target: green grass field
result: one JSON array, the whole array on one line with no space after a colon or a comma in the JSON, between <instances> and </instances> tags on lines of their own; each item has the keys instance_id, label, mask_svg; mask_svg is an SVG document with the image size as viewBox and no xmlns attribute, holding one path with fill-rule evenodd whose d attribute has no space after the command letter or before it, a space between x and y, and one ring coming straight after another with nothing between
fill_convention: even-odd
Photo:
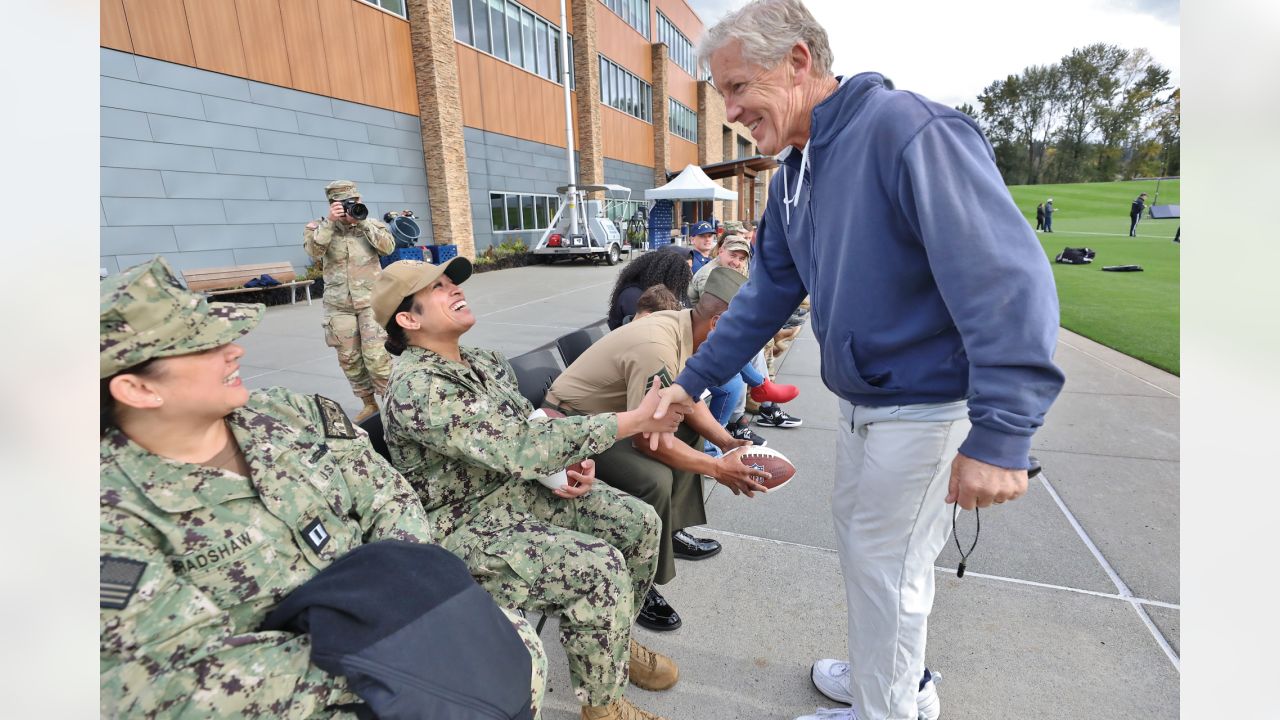
<instances>
[{"instance_id":1,"label":"green grass field","mask_svg":"<svg viewBox=\"0 0 1280 720\"><path fill-rule=\"evenodd\" d=\"M1036 205L1051 196L1054 200L1053 233L1037 234L1050 261L1065 247L1090 247L1098 253L1092 264L1079 266L1052 264L1060 300L1062 326L1107 346L1172 373L1179 374L1179 301L1180 245L1172 242L1180 221L1143 219L1137 228L1138 238L1128 238L1129 205L1139 192L1148 192L1148 207L1155 197L1156 181L1016 186L1008 187L1016 204L1034 228ZM1160 182L1159 204L1179 204L1179 181ZM1103 272L1102 265L1140 264L1145 272L1125 273Z\"/></svg>"}]
</instances>

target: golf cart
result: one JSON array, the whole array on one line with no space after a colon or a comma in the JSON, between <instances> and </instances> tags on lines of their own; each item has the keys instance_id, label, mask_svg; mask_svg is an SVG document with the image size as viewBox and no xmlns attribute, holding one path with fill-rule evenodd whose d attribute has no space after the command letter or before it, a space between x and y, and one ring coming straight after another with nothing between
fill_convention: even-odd
<instances>
[{"instance_id":1,"label":"golf cart","mask_svg":"<svg viewBox=\"0 0 1280 720\"><path fill-rule=\"evenodd\" d=\"M603 260L609 265L618 264L622 253L630 253L630 244L625 242L619 229L610 218L608 212L612 205L629 201L631 190L621 185L605 184L606 185L561 186L557 188L560 199L559 207L548 228L530 252L538 262L549 262L556 259L585 257L594 261ZM585 199L589 192L605 192L607 197L603 200Z\"/></svg>"}]
</instances>

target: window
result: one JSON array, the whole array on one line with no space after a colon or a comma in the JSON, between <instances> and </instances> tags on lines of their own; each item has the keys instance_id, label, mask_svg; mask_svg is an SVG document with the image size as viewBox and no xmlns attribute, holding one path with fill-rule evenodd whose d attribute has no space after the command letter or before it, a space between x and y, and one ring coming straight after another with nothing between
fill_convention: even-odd
<instances>
[{"instance_id":1,"label":"window","mask_svg":"<svg viewBox=\"0 0 1280 720\"><path fill-rule=\"evenodd\" d=\"M601 79L601 102L645 122L652 122L651 98L652 94L651 85L603 56L599 56Z\"/></svg>"},{"instance_id":2,"label":"window","mask_svg":"<svg viewBox=\"0 0 1280 720\"><path fill-rule=\"evenodd\" d=\"M620 17L648 40L650 37L650 0L602 0L603 4Z\"/></svg>"},{"instance_id":3,"label":"window","mask_svg":"<svg viewBox=\"0 0 1280 720\"><path fill-rule=\"evenodd\" d=\"M669 131L680 137L695 143L698 141L697 135L698 131L697 116L692 110L673 99L669 99Z\"/></svg>"},{"instance_id":4,"label":"window","mask_svg":"<svg viewBox=\"0 0 1280 720\"><path fill-rule=\"evenodd\" d=\"M376 6L388 11L402 18L407 18L404 0L363 0L368 4Z\"/></svg>"},{"instance_id":5,"label":"window","mask_svg":"<svg viewBox=\"0 0 1280 720\"><path fill-rule=\"evenodd\" d=\"M564 80L560 58L560 28L546 21L512 0L452 0L455 37L458 41L559 84ZM572 49L572 38L568 38L570 87L574 88ZM402 4L404 0L379 0L384 3Z\"/></svg>"},{"instance_id":6,"label":"window","mask_svg":"<svg viewBox=\"0 0 1280 720\"><path fill-rule=\"evenodd\" d=\"M682 33L675 26L666 16L659 12L657 12L659 41L668 45L670 59L696 79L700 79L697 70L697 60L692 42Z\"/></svg>"},{"instance_id":7,"label":"window","mask_svg":"<svg viewBox=\"0 0 1280 720\"><path fill-rule=\"evenodd\" d=\"M554 195L522 193L490 192L490 201L494 232L517 232L546 230L559 209L559 197Z\"/></svg>"}]
</instances>

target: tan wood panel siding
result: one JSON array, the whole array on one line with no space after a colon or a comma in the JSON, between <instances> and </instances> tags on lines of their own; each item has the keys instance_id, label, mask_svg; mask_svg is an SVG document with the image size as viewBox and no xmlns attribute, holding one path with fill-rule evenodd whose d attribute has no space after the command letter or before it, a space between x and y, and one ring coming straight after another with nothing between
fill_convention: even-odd
<instances>
[{"instance_id":1,"label":"tan wood panel siding","mask_svg":"<svg viewBox=\"0 0 1280 720\"><path fill-rule=\"evenodd\" d=\"M654 165L653 126L615 109L606 106L602 108L602 122L603 150L605 157L650 167Z\"/></svg>"},{"instance_id":2,"label":"tan wood panel siding","mask_svg":"<svg viewBox=\"0 0 1280 720\"><path fill-rule=\"evenodd\" d=\"M327 54L323 39L323 35L317 0L278 0L284 29L284 40L288 55L293 88L323 95L331 95L331 86Z\"/></svg>"},{"instance_id":3,"label":"tan wood panel siding","mask_svg":"<svg viewBox=\"0 0 1280 720\"><path fill-rule=\"evenodd\" d=\"M419 114L408 21L356 0L100 0L102 46L153 58L411 114Z\"/></svg>"},{"instance_id":4,"label":"tan wood panel siding","mask_svg":"<svg viewBox=\"0 0 1280 720\"><path fill-rule=\"evenodd\" d=\"M380 107L391 107L394 103L394 98L390 74L389 61L385 45L385 34L382 27L382 17L387 14L371 6L357 3L349 6L352 12L354 22L352 29L359 59L359 65L362 75L364 92L359 102Z\"/></svg>"},{"instance_id":5,"label":"tan wood panel siding","mask_svg":"<svg viewBox=\"0 0 1280 720\"><path fill-rule=\"evenodd\" d=\"M197 67L240 77L247 76L247 69L235 4L235 0L187 0L186 5L188 26Z\"/></svg>"},{"instance_id":6,"label":"tan wood panel siding","mask_svg":"<svg viewBox=\"0 0 1280 720\"><path fill-rule=\"evenodd\" d=\"M480 53L459 43L455 43L455 49L457 53L458 75L464 125L482 129L488 129L484 121L484 105L481 93L480 74L478 59ZM494 128L493 132L500 132Z\"/></svg>"},{"instance_id":7,"label":"tan wood panel siding","mask_svg":"<svg viewBox=\"0 0 1280 720\"><path fill-rule=\"evenodd\" d=\"M563 87L559 85L457 42L455 46L458 57L459 79L463 105L463 121L466 126L564 148L565 142Z\"/></svg>"},{"instance_id":8,"label":"tan wood panel siding","mask_svg":"<svg viewBox=\"0 0 1280 720\"><path fill-rule=\"evenodd\" d=\"M133 45L129 35L129 29L122 0L100 0L100 42L102 46L126 52L133 53Z\"/></svg>"},{"instance_id":9,"label":"tan wood panel siding","mask_svg":"<svg viewBox=\"0 0 1280 720\"><path fill-rule=\"evenodd\" d=\"M632 27L607 8L602 6L595 12L600 52L613 61L647 82L652 82L652 67L650 43Z\"/></svg>"},{"instance_id":10,"label":"tan wood panel siding","mask_svg":"<svg viewBox=\"0 0 1280 720\"><path fill-rule=\"evenodd\" d=\"M286 44L281 8L278 0L235 0L242 42L244 48L247 76L251 79L271 84L289 87L292 83L288 50Z\"/></svg>"},{"instance_id":11,"label":"tan wood panel siding","mask_svg":"<svg viewBox=\"0 0 1280 720\"><path fill-rule=\"evenodd\" d=\"M392 110L419 116L419 109L410 32L409 24L381 12L393 99Z\"/></svg>"},{"instance_id":12,"label":"tan wood panel siding","mask_svg":"<svg viewBox=\"0 0 1280 720\"><path fill-rule=\"evenodd\" d=\"M182 0L124 0L124 9L127 17L129 34L136 53L154 58L191 66L196 63L188 28L185 8Z\"/></svg>"},{"instance_id":13,"label":"tan wood panel siding","mask_svg":"<svg viewBox=\"0 0 1280 720\"><path fill-rule=\"evenodd\" d=\"M544 19L559 27L560 23L560 11L559 0L517 0L521 4ZM571 9L566 5L567 31L572 34L573 30ZM583 0L570 0L574 2Z\"/></svg>"},{"instance_id":14,"label":"tan wood panel siding","mask_svg":"<svg viewBox=\"0 0 1280 720\"><path fill-rule=\"evenodd\" d=\"M324 45L330 80L330 96L359 103L364 101L366 94L359 52L354 27L354 16L352 4L349 0L320 0L318 4Z\"/></svg>"},{"instance_id":15,"label":"tan wood panel siding","mask_svg":"<svg viewBox=\"0 0 1280 720\"><path fill-rule=\"evenodd\" d=\"M677 172L682 171L688 164L698 165L698 149L697 145L675 135L668 133L669 161L668 169Z\"/></svg>"}]
</instances>

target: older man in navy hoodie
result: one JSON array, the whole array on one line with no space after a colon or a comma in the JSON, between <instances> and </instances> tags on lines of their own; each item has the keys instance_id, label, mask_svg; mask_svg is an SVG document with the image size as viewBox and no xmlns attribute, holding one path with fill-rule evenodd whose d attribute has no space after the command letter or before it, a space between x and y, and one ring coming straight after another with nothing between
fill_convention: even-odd
<instances>
[{"instance_id":1,"label":"older man in navy hoodie","mask_svg":"<svg viewBox=\"0 0 1280 720\"><path fill-rule=\"evenodd\" d=\"M1042 249L1005 188L990 147L971 117L915 94L887 88L881 74L834 77L827 34L798 0L758 0L728 15L707 33L701 51L724 98L729 121L746 124L763 153L779 153L780 164L758 232L751 278L664 397L674 401L698 396L706 387L722 383L777 331L808 292L812 299L812 326L821 346L823 382L839 397L844 422L838 440L833 513L848 602L849 660L818 660L812 678L825 695L852 705L847 716L865 720L937 718L937 692L924 665L927 621L934 597L933 564L949 536L952 502L968 510L1018 498L1026 491L1030 440L1062 386L1064 376L1052 362L1059 313L1051 271Z\"/></svg>"}]
</instances>

